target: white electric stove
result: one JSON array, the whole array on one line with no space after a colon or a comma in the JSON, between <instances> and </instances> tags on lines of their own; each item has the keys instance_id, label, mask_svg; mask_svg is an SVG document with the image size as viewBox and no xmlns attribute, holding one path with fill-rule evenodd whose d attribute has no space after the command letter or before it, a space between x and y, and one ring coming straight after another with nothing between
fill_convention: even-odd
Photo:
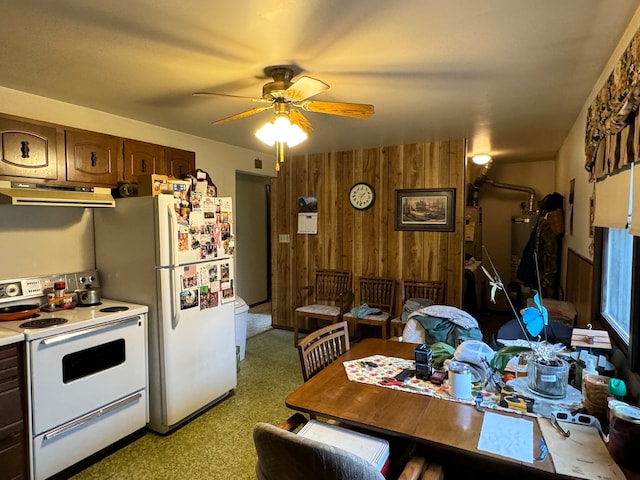
<instances>
[{"instance_id":1,"label":"white electric stove","mask_svg":"<svg viewBox=\"0 0 640 480\"><path fill-rule=\"evenodd\" d=\"M37 311L32 317L0 322L0 330L16 332L24 338L28 388L28 399L31 478L36 480L49 478L108 446L144 428L148 421L147 314L148 308L143 305L102 298L98 304L87 306L74 306L49 312ZM36 306L45 304L54 281L65 278L68 293L85 287L79 279L93 278L93 287L99 287L98 275L96 271L22 279L0 280L0 307L19 305Z\"/></svg>"}]
</instances>

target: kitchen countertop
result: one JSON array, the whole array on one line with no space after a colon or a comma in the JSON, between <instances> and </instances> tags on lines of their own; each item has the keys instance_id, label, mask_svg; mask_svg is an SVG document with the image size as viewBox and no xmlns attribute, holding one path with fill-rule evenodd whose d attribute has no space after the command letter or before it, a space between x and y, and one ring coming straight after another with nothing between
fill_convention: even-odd
<instances>
[{"instance_id":1,"label":"kitchen countertop","mask_svg":"<svg viewBox=\"0 0 640 480\"><path fill-rule=\"evenodd\" d=\"M0 347L20 342L24 340L24 334L10 330L3 328L0 322Z\"/></svg>"}]
</instances>

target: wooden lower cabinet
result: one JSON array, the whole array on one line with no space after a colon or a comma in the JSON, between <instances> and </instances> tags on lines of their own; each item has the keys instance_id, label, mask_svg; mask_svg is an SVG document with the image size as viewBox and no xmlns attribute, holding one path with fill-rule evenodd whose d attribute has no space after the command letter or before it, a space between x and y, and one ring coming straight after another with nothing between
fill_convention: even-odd
<instances>
[{"instance_id":1,"label":"wooden lower cabinet","mask_svg":"<svg viewBox=\"0 0 640 480\"><path fill-rule=\"evenodd\" d=\"M24 376L23 343L0 347L0 480L15 480L28 478L28 451L26 425L26 410Z\"/></svg>"},{"instance_id":2,"label":"wooden lower cabinet","mask_svg":"<svg viewBox=\"0 0 640 480\"><path fill-rule=\"evenodd\" d=\"M121 156L122 149L121 140L117 137L92 132L71 130L66 130L65 135L67 180L91 185L104 186L116 186L118 181L118 160Z\"/></svg>"}]
</instances>

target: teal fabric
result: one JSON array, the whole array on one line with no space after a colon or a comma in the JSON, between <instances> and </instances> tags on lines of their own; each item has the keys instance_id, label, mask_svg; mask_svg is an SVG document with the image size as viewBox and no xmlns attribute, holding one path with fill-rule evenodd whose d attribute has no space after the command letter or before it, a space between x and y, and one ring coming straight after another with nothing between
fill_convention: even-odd
<instances>
[{"instance_id":1,"label":"teal fabric","mask_svg":"<svg viewBox=\"0 0 640 480\"><path fill-rule=\"evenodd\" d=\"M466 329L454 323L447 319L425 315L417 315L413 316L425 329L425 343L432 344L439 342L443 342L456 348L462 342L468 340L482 340L482 333L479 328Z\"/></svg>"}]
</instances>

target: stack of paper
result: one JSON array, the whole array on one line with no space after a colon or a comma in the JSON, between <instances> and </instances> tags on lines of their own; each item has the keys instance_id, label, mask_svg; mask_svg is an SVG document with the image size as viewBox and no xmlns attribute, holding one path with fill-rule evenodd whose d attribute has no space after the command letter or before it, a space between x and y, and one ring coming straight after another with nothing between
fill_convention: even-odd
<instances>
[{"instance_id":1,"label":"stack of paper","mask_svg":"<svg viewBox=\"0 0 640 480\"><path fill-rule=\"evenodd\" d=\"M380 470L383 475L387 474L389 463L389 445L388 441L326 423L313 420L310 420L297 434L337 447L362 458L370 463Z\"/></svg>"}]
</instances>

